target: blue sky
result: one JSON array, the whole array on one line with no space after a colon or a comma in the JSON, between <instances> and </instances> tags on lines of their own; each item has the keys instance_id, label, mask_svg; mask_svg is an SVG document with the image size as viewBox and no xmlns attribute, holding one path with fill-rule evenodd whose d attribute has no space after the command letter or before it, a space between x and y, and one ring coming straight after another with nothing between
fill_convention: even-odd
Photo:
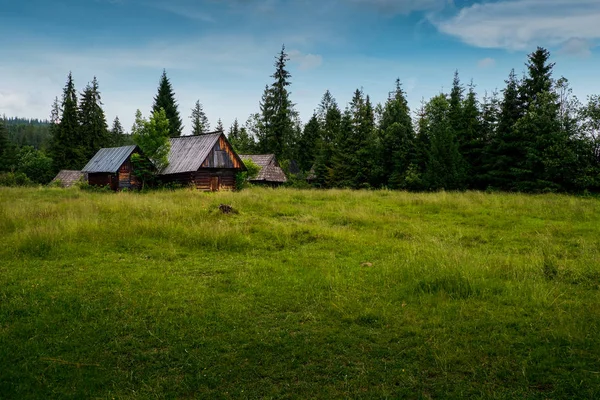
<instances>
[{"instance_id":1,"label":"blue sky","mask_svg":"<svg viewBox=\"0 0 600 400\"><path fill-rule=\"evenodd\" d=\"M463 83L473 79L479 93L502 88L511 68L523 73L527 54L539 45L549 48L556 63L555 76L567 76L577 96L584 101L587 95L600 93L599 64L600 22L600 0L509 0L482 1L466 0L251 0L0 0L0 115L47 118L53 98L60 95L68 72L72 71L79 91L94 77L98 77L109 124L117 114L128 130L139 107L146 116L151 106L161 72L165 68L175 90L181 114L188 132L190 110L197 98L202 102L213 127L219 117L228 127L236 116L242 123L256 110L264 87L271 82L274 58L284 42L291 58L292 97L303 121L307 121L328 88L343 108L349 100L354 90L361 87L376 102L383 102L399 76L408 94L410 106L415 110L423 97L427 99L451 86L454 70L458 69Z\"/></svg>"}]
</instances>

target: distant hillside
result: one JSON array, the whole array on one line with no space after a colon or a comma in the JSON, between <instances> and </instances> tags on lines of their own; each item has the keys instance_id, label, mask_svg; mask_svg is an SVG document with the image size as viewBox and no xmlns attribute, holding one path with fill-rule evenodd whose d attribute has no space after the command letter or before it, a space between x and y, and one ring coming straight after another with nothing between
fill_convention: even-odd
<instances>
[{"instance_id":1,"label":"distant hillside","mask_svg":"<svg viewBox=\"0 0 600 400\"><path fill-rule=\"evenodd\" d=\"M18 146L24 146L29 145L34 147L37 149L46 149L51 138L50 129L50 123L48 120L30 119L15 117L8 118L3 118L7 127L9 139Z\"/></svg>"}]
</instances>

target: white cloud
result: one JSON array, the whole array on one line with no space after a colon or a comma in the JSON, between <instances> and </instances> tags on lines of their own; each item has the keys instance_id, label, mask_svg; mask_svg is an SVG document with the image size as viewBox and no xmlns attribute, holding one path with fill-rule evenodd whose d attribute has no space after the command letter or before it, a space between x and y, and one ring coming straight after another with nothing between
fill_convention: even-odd
<instances>
[{"instance_id":1,"label":"white cloud","mask_svg":"<svg viewBox=\"0 0 600 400\"><path fill-rule=\"evenodd\" d=\"M578 38L572 38L563 43L558 53L569 55L585 57L589 57L591 54L591 48L595 46L589 40Z\"/></svg>"},{"instance_id":2,"label":"white cloud","mask_svg":"<svg viewBox=\"0 0 600 400\"><path fill-rule=\"evenodd\" d=\"M448 0L349 0L350 2L367 6L371 8L387 14L409 14L415 11L424 11L440 9L444 7L447 4L452 2Z\"/></svg>"},{"instance_id":3,"label":"white cloud","mask_svg":"<svg viewBox=\"0 0 600 400\"><path fill-rule=\"evenodd\" d=\"M293 63L297 64L300 70L308 70L316 68L322 65L323 59L321 55L310 54L304 54L297 50L292 50L288 53L290 60Z\"/></svg>"},{"instance_id":4,"label":"white cloud","mask_svg":"<svg viewBox=\"0 0 600 400\"><path fill-rule=\"evenodd\" d=\"M486 58L479 60L478 65L478 67L483 68L487 68L495 66L496 62L495 59L491 58L487 57L489 58Z\"/></svg>"},{"instance_id":5,"label":"white cloud","mask_svg":"<svg viewBox=\"0 0 600 400\"><path fill-rule=\"evenodd\" d=\"M575 38L586 40L593 40L600 39L600 0L514 0L489 3L477 4L464 8L456 15L447 19L435 17L430 17L431 21L441 32L454 36L471 45L486 48L499 48L511 50L528 50L538 45L543 46L556 46Z\"/></svg>"}]
</instances>

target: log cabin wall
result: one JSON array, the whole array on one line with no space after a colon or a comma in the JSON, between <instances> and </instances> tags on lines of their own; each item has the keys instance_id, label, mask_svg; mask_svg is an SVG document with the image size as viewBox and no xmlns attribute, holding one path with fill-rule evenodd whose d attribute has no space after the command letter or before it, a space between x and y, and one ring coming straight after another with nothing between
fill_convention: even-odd
<instances>
[{"instance_id":1,"label":"log cabin wall","mask_svg":"<svg viewBox=\"0 0 600 400\"><path fill-rule=\"evenodd\" d=\"M109 186L113 190L117 190L119 185L117 174L105 173L88 173L88 184L95 186Z\"/></svg>"},{"instance_id":2,"label":"log cabin wall","mask_svg":"<svg viewBox=\"0 0 600 400\"><path fill-rule=\"evenodd\" d=\"M236 181L235 177L238 171L233 169L205 169L203 168L198 171L190 173L173 174L161 176L161 181L164 183L177 183L185 186L189 185L193 185L196 189L204 191L221 190L235 190L236 186ZM215 189L215 179L217 183L217 187Z\"/></svg>"}]
</instances>

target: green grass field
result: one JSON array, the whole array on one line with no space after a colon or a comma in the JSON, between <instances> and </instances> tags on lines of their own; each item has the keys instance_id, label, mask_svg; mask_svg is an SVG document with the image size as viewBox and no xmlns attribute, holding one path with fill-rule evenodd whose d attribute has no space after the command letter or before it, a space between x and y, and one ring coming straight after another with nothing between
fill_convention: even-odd
<instances>
[{"instance_id":1,"label":"green grass field","mask_svg":"<svg viewBox=\"0 0 600 400\"><path fill-rule=\"evenodd\" d=\"M0 189L0 399L246 398L385 398L600 399L600 199L567 196L467 193L412 194L399 192L306 191L253 189L238 193L211 194L189 191L114 194L55 189ZM240 214L224 215L217 209L220 203L231 204Z\"/></svg>"}]
</instances>

